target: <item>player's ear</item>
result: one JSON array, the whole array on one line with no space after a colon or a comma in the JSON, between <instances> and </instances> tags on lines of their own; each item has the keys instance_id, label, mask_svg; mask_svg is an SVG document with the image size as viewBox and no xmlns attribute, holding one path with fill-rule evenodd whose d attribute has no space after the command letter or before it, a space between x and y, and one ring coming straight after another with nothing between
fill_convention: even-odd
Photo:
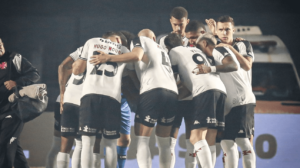
<instances>
[{"instance_id":1,"label":"player's ear","mask_svg":"<svg viewBox=\"0 0 300 168\"><path fill-rule=\"evenodd\" d=\"M156 38L157 37L153 36L153 39L156 43Z\"/></svg>"},{"instance_id":2,"label":"player's ear","mask_svg":"<svg viewBox=\"0 0 300 168\"><path fill-rule=\"evenodd\" d=\"M235 32L235 28L233 26L233 35Z\"/></svg>"},{"instance_id":3,"label":"player's ear","mask_svg":"<svg viewBox=\"0 0 300 168\"><path fill-rule=\"evenodd\" d=\"M189 23L190 19L187 19L187 25Z\"/></svg>"}]
</instances>

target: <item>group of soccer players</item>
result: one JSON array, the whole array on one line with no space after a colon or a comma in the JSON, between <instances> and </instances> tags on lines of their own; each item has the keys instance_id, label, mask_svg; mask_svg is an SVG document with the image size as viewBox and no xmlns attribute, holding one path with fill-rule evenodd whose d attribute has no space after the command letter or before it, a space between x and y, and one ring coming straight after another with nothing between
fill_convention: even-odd
<instances>
[{"instance_id":1,"label":"group of soccer players","mask_svg":"<svg viewBox=\"0 0 300 168\"><path fill-rule=\"evenodd\" d=\"M250 168L256 167L255 154L251 143L254 135L254 109L256 101L251 86L251 70L254 57L251 44L242 38L233 39L234 27L233 19L228 16L221 16L217 22L212 19L205 20L212 33L207 33L204 25L198 21L189 21L187 11L182 7L176 7L171 11L170 20L173 29L171 33L156 40L156 35L149 29L142 29L136 37L127 31L107 32L100 37L90 39L64 60L59 67L59 77L60 95L57 100L58 105L55 109L55 128L53 145L47 160L47 167L65 168L69 166L70 152L75 140L75 147L72 157L72 168L97 168L101 167L100 158L100 141L104 140L105 158L105 168L124 168L127 150L130 143L130 106L135 113L134 129L137 143L131 145L137 145L137 161L140 168L148 168L152 167L151 155L149 145L150 136L155 125L156 142L159 150L159 167L164 168L172 168L176 166L174 149L180 125L184 117L186 128L186 142L187 150L185 158L185 165L189 168L195 168L198 161L198 167L211 168L215 166L216 158L216 143L220 143L223 150L224 168L238 168L238 145L243 152L243 167Z\"/></svg>"}]
</instances>

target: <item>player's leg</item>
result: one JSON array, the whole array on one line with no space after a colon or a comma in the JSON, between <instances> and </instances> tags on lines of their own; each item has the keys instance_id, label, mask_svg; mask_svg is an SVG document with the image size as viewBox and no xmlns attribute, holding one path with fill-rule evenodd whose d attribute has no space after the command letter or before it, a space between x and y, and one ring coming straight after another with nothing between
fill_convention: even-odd
<instances>
[{"instance_id":1,"label":"player's leg","mask_svg":"<svg viewBox=\"0 0 300 168\"><path fill-rule=\"evenodd\" d=\"M105 151L106 149L105 162L105 167L108 168L116 168L117 166L117 160L118 156L117 151L117 140L120 136L120 132L121 114L121 103L116 100L111 98L107 96L103 96L102 99L103 110L103 114L102 116L104 125L102 127L102 131L104 143Z\"/></svg>"},{"instance_id":2,"label":"player's leg","mask_svg":"<svg viewBox=\"0 0 300 168\"><path fill-rule=\"evenodd\" d=\"M243 154L243 167L246 168L252 168L256 167L256 157L255 152L251 143L249 139L250 139L253 131L254 113L254 109L255 105L249 104L247 105L243 105L243 110L240 112L241 116L241 122L240 129L238 133L237 137L235 140L237 144L241 149Z\"/></svg>"},{"instance_id":3,"label":"player's leg","mask_svg":"<svg viewBox=\"0 0 300 168\"><path fill-rule=\"evenodd\" d=\"M220 144L221 144L222 150L223 148L224 158L225 168L237 168L238 166L239 155L238 154L237 144L235 142L235 138L237 137L239 130L240 132L241 118L241 113L243 109L243 107L241 106L235 106L237 107L233 107L230 111L225 117L225 121L226 125L225 126L224 135Z\"/></svg>"},{"instance_id":4,"label":"player's leg","mask_svg":"<svg viewBox=\"0 0 300 168\"><path fill-rule=\"evenodd\" d=\"M179 129L181 125L182 119L182 115L180 115L181 110L180 112L178 109L178 113L175 117L174 124L173 123L170 135L170 140L171 144L170 142L171 156L171 163L170 167L173 168L175 167L176 156L175 155L175 148L177 140ZM178 106L180 106L179 104Z\"/></svg>"},{"instance_id":5,"label":"player's leg","mask_svg":"<svg viewBox=\"0 0 300 168\"><path fill-rule=\"evenodd\" d=\"M75 136L76 137L77 136L79 119L79 106L74 104L68 103L64 103L63 108L63 112L61 116L61 147L60 151L57 156L57 168L67 168L69 165L70 156L70 152L73 146Z\"/></svg>"},{"instance_id":6,"label":"player's leg","mask_svg":"<svg viewBox=\"0 0 300 168\"><path fill-rule=\"evenodd\" d=\"M159 116L157 121L156 132L156 141L158 146L159 152L159 164L161 168L169 168L171 164L171 151L170 136L171 130L174 123L175 117L178 113L176 112L178 111L177 106L178 105L177 96L178 95L173 92L165 89L160 89L160 104L156 104L159 108L157 112L158 112Z\"/></svg>"},{"instance_id":7,"label":"player's leg","mask_svg":"<svg viewBox=\"0 0 300 168\"><path fill-rule=\"evenodd\" d=\"M72 156L72 168L80 168L81 166L81 159L82 143L81 136L77 136L75 139L75 146Z\"/></svg>"},{"instance_id":8,"label":"player's leg","mask_svg":"<svg viewBox=\"0 0 300 168\"><path fill-rule=\"evenodd\" d=\"M216 141L218 130L219 132L224 131L225 127L225 122L224 107L226 98L226 94L222 93L223 92L212 90L214 91L210 91L213 95L214 97L213 98L214 104L210 104L211 108L209 111L211 111L207 120L209 126L206 137L210 150L212 158L212 163L214 168L216 161ZM211 120L208 121L208 118L209 119Z\"/></svg>"},{"instance_id":9,"label":"player's leg","mask_svg":"<svg viewBox=\"0 0 300 168\"><path fill-rule=\"evenodd\" d=\"M91 168L93 164L93 150L96 139L96 135L100 129L99 125L102 121L101 118L102 116L100 115L102 111L103 107L101 107L101 95L93 94L89 95L86 95L82 98L81 99L79 123L79 132L82 136L81 135L82 141L81 163L81 168Z\"/></svg>"},{"instance_id":10,"label":"player's leg","mask_svg":"<svg viewBox=\"0 0 300 168\"><path fill-rule=\"evenodd\" d=\"M210 145L214 145L217 132L216 130L209 130L212 129L217 129L218 124L217 119L217 115L218 103L222 93L218 91L212 90L208 90L198 95L193 98L194 116L191 134L190 139L191 143L194 145L198 160L202 168L207 167L213 167L211 152L207 139L208 138ZM223 104L222 103L224 109L224 102ZM208 130L210 131L208 135Z\"/></svg>"},{"instance_id":11,"label":"player's leg","mask_svg":"<svg viewBox=\"0 0 300 168\"><path fill-rule=\"evenodd\" d=\"M59 151L60 151L61 140L60 127L61 129L60 118L61 118L60 111L60 103L58 102L56 102L54 108L54 121L55 119L54 128L54 134L52 143L50 151L48 153L46 160L46 168L55 168L56 166L56 157Z\"/></svg>"},{"instance_id":12,"label":"player's leg","mask_svg":"<svg viewBox=\"0 0 300 168\"><path fill-rule=\"evenodd\" d=\"M94 145L93 154L93 167L91 168L99 168L101 167L101 163L100 148L100 144L102 136L102 134L99 135L98 133L96 136L96 140Z\"/></svg>"},{"instance_id":13,"label":"player's leg","mask_svg":"<svg viewBox=\"0 0 300 168\"><path fill-rule=\"evenodd\" d=\"M130 125L131 110L128 103L127 102L126 97L125 99L122 95L121 106L121 122L120 133L120 137L118 140L117 144L118 162L118 168L124 168L127 156L127 151L130 144L131 139L130 137L131 123Z\"/></svg>"},{"instance_id":14,"label":"player's leg","mask_svg":"<svg viewBox=\"0 0 300 168\"><path fill-rule=\"evenodd\" d=\"M184 106L185 112L184 117L186 129L186 144L187 150L185 156L185 167L188 168L195 168L197 164L197 160L196 158L194 146L190 141L191 129L192 124L193 126L193 105L192 101L184 101L185 105ZM178 107L179 109L181 108L179 107Z\"/></svg>"}]
</instances>

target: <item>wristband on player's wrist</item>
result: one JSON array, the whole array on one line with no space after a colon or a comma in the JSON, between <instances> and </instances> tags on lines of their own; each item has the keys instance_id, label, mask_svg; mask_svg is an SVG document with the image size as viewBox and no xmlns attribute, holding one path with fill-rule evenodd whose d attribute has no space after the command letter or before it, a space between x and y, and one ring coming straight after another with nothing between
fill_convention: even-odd
<instances>
[{"instance_id":1,"label":"wristband on player's wrist","mask_svg":"<svg viewBox=\"0 0 300 168\"><path fill-rule=\"evenodd\" d=\"M216 66L212 66L210 67L211 69L211 73L217 72L216 71Z\"/></svg>"}]
</instances>

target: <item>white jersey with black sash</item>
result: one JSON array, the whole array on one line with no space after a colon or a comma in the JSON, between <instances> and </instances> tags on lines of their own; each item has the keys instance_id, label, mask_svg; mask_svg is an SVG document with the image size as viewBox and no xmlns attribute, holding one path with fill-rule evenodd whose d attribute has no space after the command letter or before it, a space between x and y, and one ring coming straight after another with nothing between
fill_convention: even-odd
<instances>
[{"instance_id":1,"label":"white jersey with black sash","mask_svg":"<svg viewBox=\"0 0 300 168\"><path fill-rule=\"evenodd\" d=\"M200 75L193 74L192 71L196 68L198 64L202 64L203 63L208 66L212 66L214 65L213 61L206 56L202 51L194 47L189 47L179 46L172 49L169 54L174 72L178 72L180 76L180 78L184 85L189 89L192 94L193 98L194 97L208 90L218 90L226 94L226 90L224 85L220 78L219 74L217 73L200 74Z\"/></svg>"},{"instance_id":2,"label":"white jersey with black sash","mask_svg":"<svg viewBox=\"0 0 300 168\"><path fill-rule=\"evenodd\" d=\"M108 39L98 38L92 38L85 43L80 59L87 61L86 76L83 85L82 97L86 95L93 94L105 95L117 100L119 102L121 102L121 80L122 76L126 63L118 63L112 62L102 63L94 66L94 65L90 63L91 57L99 51L105 52L106 54L117 55L126 52L124 47L120 44L112 42Z\"/></svg>"},{"instance_id":3,"label":"white jersey with black sash","mask_svg":"<svg viewBox=\"0 0 300 168\"><path fill-rule=\"evenodd\" d=\"M83 84L85 76L85 73L78 75L76 75L72 74L69 79L66 85L66 89L64 95L64 103L71 103L79 106L80 104L80 99L81 97ZM83 47L79 47L78 49L69 55L75 62L79 57L81 54Z\"/></svg>"},{"instance_id":4,"label":"white jersey with black sash","mask_svg":"<svg viewBox=\"0 0 300 168\"><path fill-rule=\"evenodd\" d=\"M236 71L231 72L227 73L220 73L220 76L226 88L227 94L227 96L225 104L225 115L227 115L231 109L231 108L242 105L249 104L255 104L256 100L254 94L253 95L251 84L249 87L248 81L245 79L244 74L245 71L241 68L237 59L233 52L228 48L226 47L218 47L213 50L213 57L216 65L223 65L222 60L226 57L230 56L235 61L238 66L238 70Z\"/></svg>"},{"instance_id":5,"label":"white jersey with black sash","mask_svg":"<svg viewBox=\"0 0 300 168\"><path fill-rule=\"evenodd\" d=\"M140 90L140 94L153 89L158 88L163 88L174 92L178 95L178 91L174 77L169 57L167 53L161 46L151 39L143 36L142 36L133 40L131 44L131 50L136 47L141 47L144 51L144 57L147 57L147 62L139 61L134 64L137 75L140 79L141 86Z\"/></svg>"}]
</instances>

